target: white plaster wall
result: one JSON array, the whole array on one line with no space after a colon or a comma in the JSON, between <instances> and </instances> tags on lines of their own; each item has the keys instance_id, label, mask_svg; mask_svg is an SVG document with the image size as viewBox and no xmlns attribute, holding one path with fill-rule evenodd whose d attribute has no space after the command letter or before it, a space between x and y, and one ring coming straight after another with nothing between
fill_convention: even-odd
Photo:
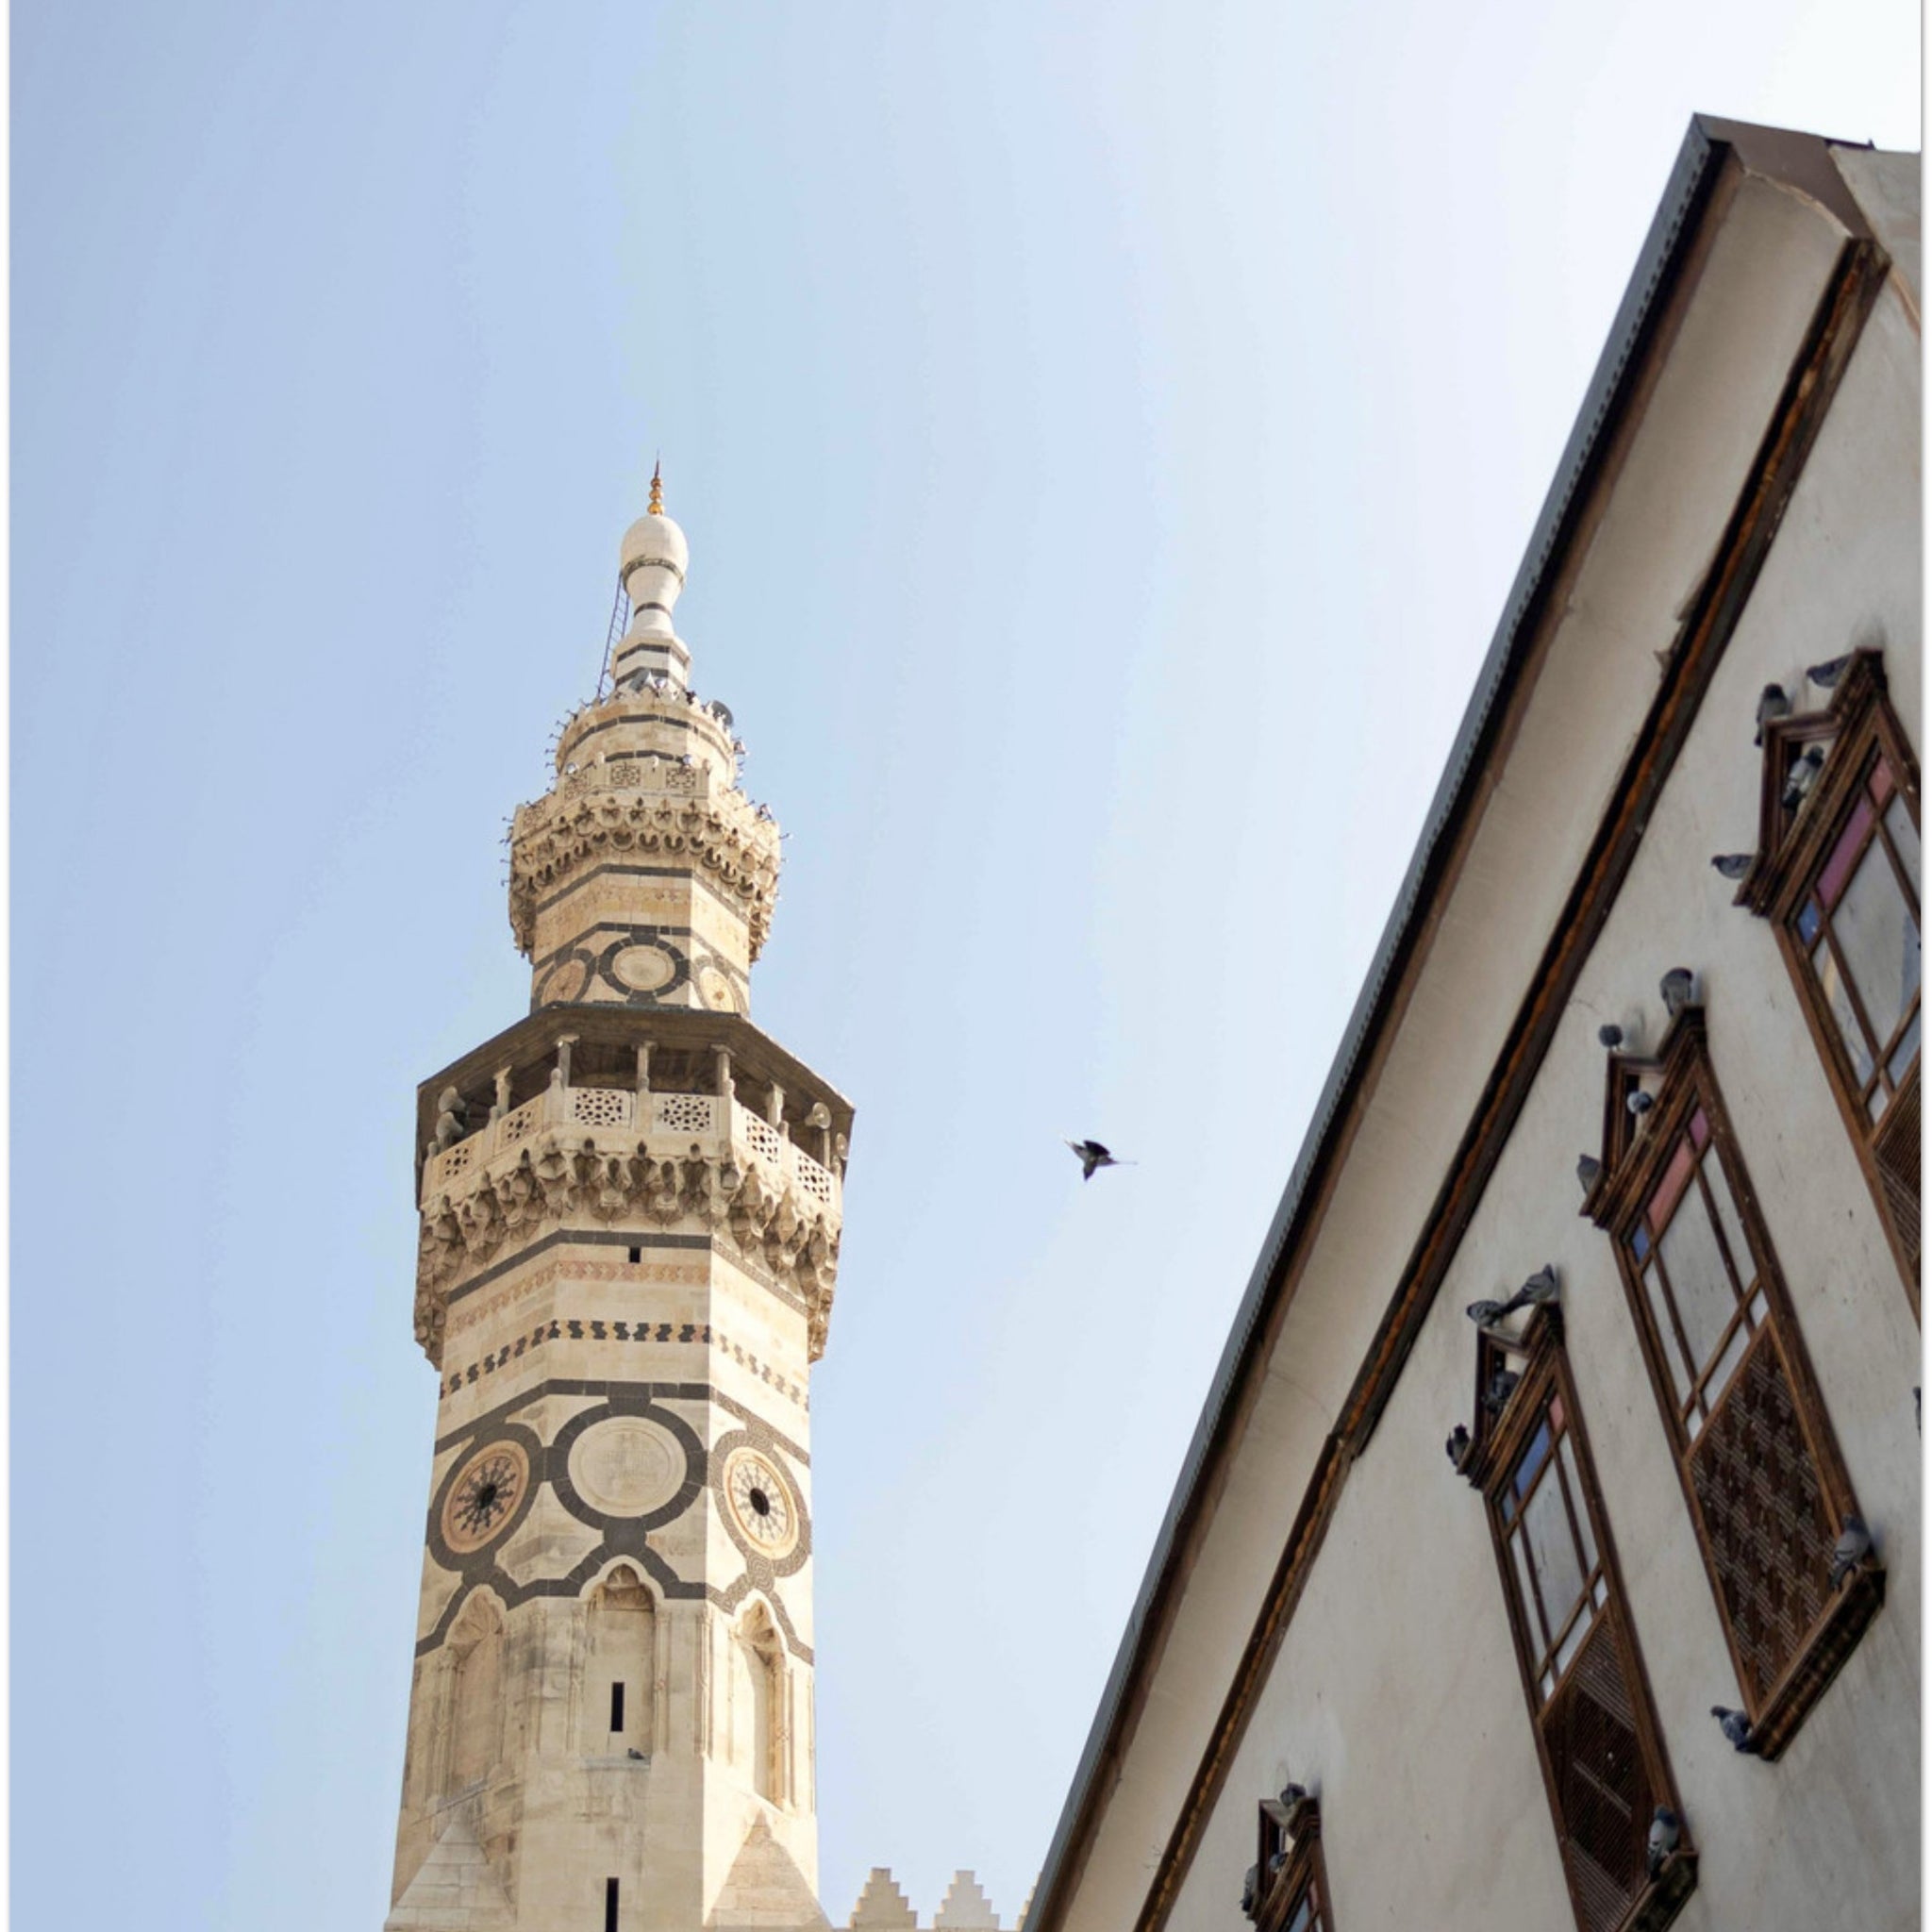
<instances>
[{"instance_id":1,"label":"white plaster wall","mask_svg":"<svg viewBox=\"0 0 1932 1932\"><path fill-rule=\"evenodd\" d=\"M1653 392L1622 457L1614 497L1590 545L1451 897L1429 940L1429 955L1315 1238L1225 1483L1064 1922L1070 1932L1108 1932L1133 1918L1181 1806L1324 1438L1341 1407L1524 995L1659 677L1659 660L1708 565L1843 242L1843 230L1813 202L1752 177L1739 185ZM1383 1643L1406 1644L1385 1558L1375 1570L1376 1600L1334 1612L1336 1629L1352 1633L1354 1668L1374 1682ZM1224 1924L1251 1851L1226 1875L1199 1858L1176 1906L1175 1927ZM1363 1707L1361 1724L1373 1731L1406 1713L1418 1686L1395 1680ZM1452 1407L1434 1400L1414 1426L1442 1468L1441 1440L1468 1399L1458 1385ZM1465 1740L1429 1755L1426 1774L1446 1792L1468 1784ZM1325 1551L1297 1620L1328 1616L1316 1601L1340 1569ZM1533 1887L1523 1918L1471 1918L1486 1925L1550 1925ZM1234 1836L1251 1835L1259 1786L1228 1798L1246 1818ZM1330 1859L1339 1899L1349 1828L1343 1826ZM1553 1874L1555 1854L1539 1783L1536 1815ZM1478 1508L1479 1560L1491 1563ZM1527 1724L1511 1676L1515 1721ZM1376 1788L1395 1774L1378 1759Z\"/></svg>"},{"instance_id":2,"label":"white plaster wall","mask_svg":"<svg viewBox=\"0 0 1932 1932\"><path fill-rule=\"evenodd\" d=\"M1681 1926L1918 1924L1920 1442L1912 1423L1920 1341L1869 1193L1770 929L1732 905L1708 858L1754 844L1758 768L1751 720L1763 683L1802 686L1802 666L1882 638L1895 700L1919 740L1921 602L1916 323L1896 286L1871 320L1763 572L1500 1165L1374 1440L1354 1471L1171 1921L1176 1932L1231 1925L1260 1799L1290 1774L1319 1789L1337 1925L1546 1930L1572 1921L1482 1504L1450 1469L1441 1442L1470 1406L1474 1339L1462 1306L1513 1285L1547 1258L1563 1270L1574 1370L1641 1649L1703 1865ZM1204 1686L1225 1691L1236 1621L1244 1638L1320 1438L1393 1286L1472 1095L1463 1060L1493 1057L1495 1018L1521 998L1525 944L1546 939L1604 793L1648 703L1674 612L1707 559L1708 514L1769 412L1754 358L1767 339L1788 353L1835 232L1814 208L1760 183L1729 237L1750 255L1712 269L1724 295L1707 339L1688 325L1578 586L1295 1302L1178 1626L1069 1924L1099 1927L1107 1902L1143 1886L1174 1813L1169 1792L1197 1763ZM1856 1490L1885 1544L1889 1599L1850 1661L1774 1767L1740 1757L1724 1743L1707 1707L1738 1700L1728 1654L1607 1239L1579 1216L1574 1156L1596 1151L1604 1087L1596 1026L1642 1008L1661 1025L1657 980L1676 963L1705 974L1715 1066ZM1731 413L1733 435L1713 437L1711 409Z\"/></svg>"}]
</instances>

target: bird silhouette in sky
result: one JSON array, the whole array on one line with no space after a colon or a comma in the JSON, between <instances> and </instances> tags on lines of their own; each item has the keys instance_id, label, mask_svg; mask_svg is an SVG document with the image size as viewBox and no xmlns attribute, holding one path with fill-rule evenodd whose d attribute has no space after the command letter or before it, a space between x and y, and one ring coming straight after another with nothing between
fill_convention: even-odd
<instances>
[{"instance_id":1,"label":"bird silhouette in sky","mask_svg":"<svg viewBox=\"0 0 1932 1932\"><path fill-rule=\"evenodd\" d=\"M1106 1146L1091 1139L1076 1141L1066 1137L1065 1143L1075 1155L1081 1164L1083 1181L1091 1179L1096 1170L1102 1167L1137 1163L1117 1158Z\"/></svg>"}]
</instances>

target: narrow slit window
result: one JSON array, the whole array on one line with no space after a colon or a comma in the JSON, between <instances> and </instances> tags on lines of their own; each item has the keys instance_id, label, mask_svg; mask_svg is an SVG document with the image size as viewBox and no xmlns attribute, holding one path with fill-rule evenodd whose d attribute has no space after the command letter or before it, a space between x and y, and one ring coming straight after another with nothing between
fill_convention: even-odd
<instances>
[{"instance_id":1,"label":"narrow slit window","mask_svg":"<svg viewBox=\"0 0 1932 1932\"><path fill-rule=\"evenodd\" d=\"M621 1733L625 1726L625 1683L613 1682L610 1688L609 1713L609 1729L614 1734Z\"/></svg>"},{"instance_id":2,"label":"narrow slit window","mask_svg":"<svg viewBox=\"0 0 1932 1932\"><path fill-rule=\"evenodd\" d=\"M604 1932L618 1932L620 1882L616 1875L606 1878L604 1911Z\"/></svg>"}]
</instances>

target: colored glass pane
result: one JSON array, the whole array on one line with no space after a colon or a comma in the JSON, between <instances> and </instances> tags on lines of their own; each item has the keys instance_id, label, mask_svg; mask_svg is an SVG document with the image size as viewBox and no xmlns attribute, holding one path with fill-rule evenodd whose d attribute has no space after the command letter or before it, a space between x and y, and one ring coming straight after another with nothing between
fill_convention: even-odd
<instances>
[{"instance_id":1,"label":"colored glass pane","mask_svg":"<svg viewBox=\"0 0 1932 1932\"><path fill-rule=\"evenodd\" d=\"M1740 1288L1747 1294L1756 1276L1756 1267L1738 1209L1720 1158L1713 1151L1702 1162L1702 1174L1717 1209L1718 1219Z\"/></svg>"},{"instance_id":2,"label":"colored glass pane","mask_svg":"<svg viewBox=\"0 0 1932 1932\"><path fill-rule=\"evenodd\" d=\"M1652 1229L1660 1230L1666 1225L1690 1174L1695 1156L1691 1142L1687 1139L1679 1142L1653 1195L1647 1210L1647 1217Z\"/></svg>"},{"instance_id":3,"label":"colored glass pane","mask_svg":"<svg viewBox=\"0 0 1932 1932\"><path fill-rule=\"evenodd\" d=\"M1701 1371L1719 1347L1737 1300L1701 1190L1689 1190L1670 1225L1660 1237L1658 1250L1693 1364Z\"/></svg>"},{"instance_id":4,"label":"colored glass pane","mask_svg":"<svg viewBox=\"0 0 1932 1932\"><path fill-rule=\"evenodd\" d=\"M1558 1483L1547 1479L1540 1485L1525 1506L1522 1534L1527 1543L1531 1566L1553 1628L1560 1628L1585 1591L1587 1580Z\"/></svg>"},{"instance_id":5,"label":"colored glass pane","mask_svg":"<svg viewBox=\"0 0 1932 1932\"><path fill-rule=\"evenodd\" d=\"M1520 1460L1512 1477L1512 1486L1517 1496L1521 1497L1526 1493L1548 1457L1551 1438L1549 1426L1546 1421L1538 1430Z\"/></svg>"},{"instance_id":6,"label":"colored glass pane","mask_svg":"<svg viewBox=\"0 0 1932 1932\"><path fill-rule=\"evenodd\" d=\"M1856 1079L1861 1088L1873 1070L1873 1057L1829 943L1821 940L1811 954L1811 964L1850 1060Z\"/></svg>"},{"instance_id":7,"label":"colored glass pane","mask_svg":"<svg viewBox=\"0 0 1932 1932\"><path fill-rule=\"evenodd\" d=\"M1587 1571L1594 1571L1598 1566L1598 1554L1589 1515L1586 1498L1577 1469L1575 1452L1571 1439L1566 1436L1559 1442L1559 1451L1568 1486L1570 1502L1574 1514L1576 1530L1582 1541L1582 1554Z\"/></svg>"},{"instance_id":8,"label":"colored glass pane","mask_svg":"<svg viewBox=\"0 0 1932 1932\"><path fill-rule=\"evenodd\" d=\"M1889 1043L1906 1014L1920 979L1920 938L1917 922L1905 899L1896 872L1882 849L1874 844L1857 867L1832 916L1833 931L1840 953L1878 1041Z\"/></svg>"},{"instance_id":9,"label":"colored glass pane","mask_svg":"<svg viewBox=\"0 0 1932 1932\"><path fill-rule=\"evenodd\" d=\"M1873 801L1882 808L1892 793L1894 787L1892 776L1889 764L1881 758L1876 761L1868 780L1868 791Z\"/></svg>"},{"instance_id":10,"label":"colored glass pane","mask_svg":"<svg viewBox=\"0 0 1932 1932\"><path fill-rule=\"evenodd\" d=\"M1707 1404L1714 1407L1735 1373L1750 1342L1752 1333L1740 1321L1707 1381L1703 1393Z\"/></svg>"},{"instance_id":11,"label":"colored glass pane","mask_svg":"<svg viewBox=\"0 0 1932 1932\"><path fill-rule=\"evenodd\" d=\"M1690 1376L1664 1296L1659 1272L1654 1263L1644 1271L1643 1280L1660 1346L1671 1372L1680 1404L1690 1391Z\"/></svg>"},{"instance_id":12,"label":"colored glass pane","mask_svg":"<svg viewBox=\"0 0 1932 1932\"><path fill-rule=\"evenodd\" d=\"M1918 1057L1922 1016L1916 1010L1888 1065L1890 1078L1895 1087L1903 1084L1908 1072Z\"/></svg>"},{"instance_id":13,"label":"colored glass pane","mask_svg":"<svg viewBox=\"0 0 1932 1932\"><path fill-rule=\"evenodd\" d=\"M1884 824L1899 855L1912 895L1916 900L1920 895L1920 843L1918 831L1904 798L1895 798L1884 814Z\"/></svg>"},{"instance_id":14,"label":"colored glass pane","mask_svg":"<svg viewBox=\"0 0 1932 1932\"><path fill-rule=\"evenodd\" d=\"M1818 895L1827 908L1836 905L1874 821L1874 811L1869 800L1861 799L1839 838L1818 881Z\"/></svg>"},{"instance_id":15,"label":"colored glass pane","mask_svg":"<svg viewBox=\"0 0 1932 1932\"><path fill-rule=\"evenodd\" d=\"M1542 1627L1530 1579L1524 1537L1519 1529L1510 1539L1524 1624L1533 1650L1540 1654L1546 1646L1548 1639Z\"/></svg>"}]
</instances>

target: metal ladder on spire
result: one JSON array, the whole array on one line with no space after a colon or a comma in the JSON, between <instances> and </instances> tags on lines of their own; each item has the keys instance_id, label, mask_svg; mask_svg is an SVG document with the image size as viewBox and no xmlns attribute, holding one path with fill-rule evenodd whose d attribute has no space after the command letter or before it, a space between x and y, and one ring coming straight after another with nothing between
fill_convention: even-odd
<instances>
[{"instance_id":1,"label":"metal ladder on spire","mask_svg":"<svg viewBox=\"0 0 1932 1932\"><path fill-rule=\"evenodd\" d=\"M630 616L630 603L621 573L618 579L603 659L596 690L596 700L602 700L615 647L628 626Z\"/></svg>"}]
</instances>

